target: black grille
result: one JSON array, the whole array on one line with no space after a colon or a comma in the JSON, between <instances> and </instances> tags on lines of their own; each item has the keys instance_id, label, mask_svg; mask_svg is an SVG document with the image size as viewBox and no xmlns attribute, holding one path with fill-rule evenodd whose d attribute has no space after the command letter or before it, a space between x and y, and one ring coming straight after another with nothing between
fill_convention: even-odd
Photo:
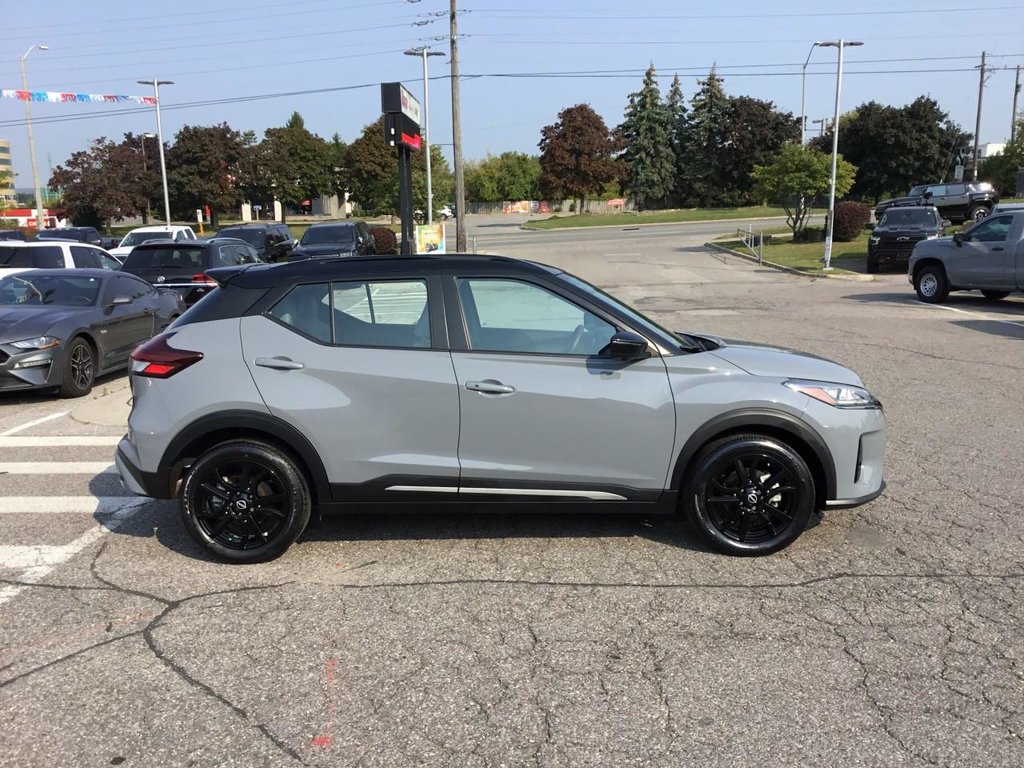
<instances>
[{"instance_id":1,"label":"black grille","mask_svg":"<svg viewBox=\"0 0 1024 768\"><path fill-rule=\"evenodd\" d=\"M880 242L875 246L875 252L879 257L886 258L909 258L916 243L926 239L926 235L911 235L907 236L881 237Z\"/></svg>"},{"instance_id":2,"label":"black grille","mask_svg":"<svg viewBox=\"0 0 1024 768\"><path fill-rule=\"evenodd\" d=\"M9 355L1 349L0 350L0 364L4 363L9 359Z\"/></svg>"}]
</instances>

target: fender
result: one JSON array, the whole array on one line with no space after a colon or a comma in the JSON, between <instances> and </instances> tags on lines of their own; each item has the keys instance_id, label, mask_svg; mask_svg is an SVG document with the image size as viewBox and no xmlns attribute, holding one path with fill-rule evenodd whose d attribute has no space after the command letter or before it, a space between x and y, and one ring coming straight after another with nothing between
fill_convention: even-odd
<instances>
[{"instance_id":1,"label":"fender","mask_svg":"<svg viewBox=\"0 0 1024 768\"><path fill-rule=\"evenodd\" d=\"M830 451L824 441L812 428L799 418L786 412L770 409L751 408L727 412L711 419L696 430L684 444L672 473L671 490L678 492L682 490L685 469L703 446L721 435L765 428L786 433L797 438L813 452L823 471L825 497L822 501L834 498L836 493L836 473L834 461Z\"/></svg>"},{"instance_id":2,"label":"fender","mask_svg":"<svg viewBox=\"0 0 1024 768\"><path fill-rule=\"evenodd\" d=\"M318 502L329 502L331 498L326 471L317 451L304 435L286 422L270 414L244 410L227 410L206 415L195 420L182 429L169 444L161 459L159 475L163 475L156 487L167 489L169 495L161 498L172 498L174 485L180 477L182 454L190 444L216 432L226 431L238 433L239 437L249 436L253 433L264 433L284 444L293 451L309 470Z\"/></svg>"}]
</instances>

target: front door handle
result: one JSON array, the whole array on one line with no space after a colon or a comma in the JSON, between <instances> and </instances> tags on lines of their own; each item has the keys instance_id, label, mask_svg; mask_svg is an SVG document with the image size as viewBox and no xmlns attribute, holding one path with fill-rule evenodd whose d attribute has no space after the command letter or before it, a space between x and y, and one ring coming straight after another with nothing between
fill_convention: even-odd
<instances>
[{"instance_id":1,"label":"front door handle","mask_svg":"<svg viewBox=\"0 0 1024 768\"><path fill-rule=\"evenodd\" d=\"M269 358L261 357L255 359L255 365L268 368L280 370L298 370L304 368L304 364L292 360L286 357L275 357Z\"/></svg>"},{"instance_id":2,"label":"front door handle","mask_svg":"<svg viewBox=\"0 0 1024 768\"><path fill-rule=\"evenodd\" d=\"M1005 249L1002 247L994 247L993 246L992 251L1002 251Z\"/></svg>"},{"instance_id":3,"label":"front door handle","mask_svg":"<svg viewBox=\"0 0 1024 768\"><path fill-rule=\"evenodd\" d=\"M483 381L467 381L465 385L466 389L487 394L510 394L515 392L515 388L511 386L506 385L494 380L485 380Z\"/></svg>"}]
</instances>

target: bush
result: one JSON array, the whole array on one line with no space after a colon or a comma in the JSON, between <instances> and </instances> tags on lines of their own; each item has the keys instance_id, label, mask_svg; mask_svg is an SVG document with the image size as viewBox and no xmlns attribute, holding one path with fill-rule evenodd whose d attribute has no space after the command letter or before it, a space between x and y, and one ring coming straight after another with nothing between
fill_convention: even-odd
<instances>
[{"instance_id":1,"label":"bush","mask_svg":"<svg viewBox=\"0 0 1024 768\"><path fill-rule=\"evenodd\" d=\"M870 219L871 211L869 207L861 203L850 201L845 201L836 205L834 213L835 217L833 229L833 236L836 241L849 242L857 238L862 232Z\"/></svg>"},{"instance_id":2,"label":"bush","mask_svg":"<svg viewBox=\"0 0 1024 768\"><path fill-rule=\"evenodd\" d=\"M375 226L370 229L375 245L375 252L378 254L396 254L399 252L398 247L397 237L394 231L387 227L379 226Z\"/></svg>"},{"instance_id":3,"label":"bush","mask_svg":"<svg viewBox=\"0 0 1024 768\"><path fill-rule=\"evenodd\" d=\"M824 229L821 227L806 227L795 235L793 242L805 243L820 242L824 242Z\"/></svg>"}]
</instances>

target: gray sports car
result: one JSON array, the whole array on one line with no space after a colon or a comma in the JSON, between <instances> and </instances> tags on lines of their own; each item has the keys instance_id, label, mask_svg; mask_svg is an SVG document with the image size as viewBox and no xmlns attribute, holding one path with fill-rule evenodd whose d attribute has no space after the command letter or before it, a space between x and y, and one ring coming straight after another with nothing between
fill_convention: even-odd
<instances>
[{"instance_id":1,"label":"gray sports car","mask_svg":"<svg viewBox=\"0 0 1024 768\"><path fill-rule=\"evenodd\" d=\"M77 397L90 393L96 376L127 366L131 352L139 344L165 329L185 308L179 293L157 289L132 275L97 269L49 269L26 271L0 278L0 391L58 387L62 396Z\"/></svg>"}]
</instances>

